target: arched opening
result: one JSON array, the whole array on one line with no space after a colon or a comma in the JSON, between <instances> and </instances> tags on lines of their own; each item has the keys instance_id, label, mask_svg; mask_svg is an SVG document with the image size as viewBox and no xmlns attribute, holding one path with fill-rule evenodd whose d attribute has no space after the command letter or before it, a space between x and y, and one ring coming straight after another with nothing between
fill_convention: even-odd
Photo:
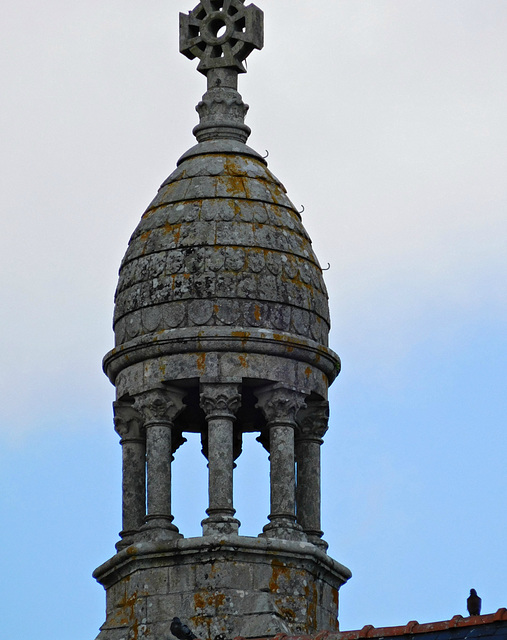
<instances>
[{"instance_id":1,"label":"arched opening","mask_svg":"<svg viewBox=\"0 0 507 640\"><path fill-rule=\"evenodd\" d=\"M234 472L234 504L236 511L236 516L241 522L240 535L247 536L256 536L262 532L262 528L268 521L267 517L270 511L270 497L269 464L268 453L256 439L259 433L244 433L242 452L236 462L236 468Z\"/></svg>"},{"instance_id":2,"label":"arched opening","mask_svg":"<svg viewBox=\"0 0 507 640\"><path fill-rule=\"evenodd\" d=\"M208 505L208 475L207 462L201 451L201 436L197 433L183 433L187 441L175 452L172 467L172 512L174 516L174 523L185 537L194 537L202 535L201 521L206 517L206 509Z\"/></svg>"}]
</instances>

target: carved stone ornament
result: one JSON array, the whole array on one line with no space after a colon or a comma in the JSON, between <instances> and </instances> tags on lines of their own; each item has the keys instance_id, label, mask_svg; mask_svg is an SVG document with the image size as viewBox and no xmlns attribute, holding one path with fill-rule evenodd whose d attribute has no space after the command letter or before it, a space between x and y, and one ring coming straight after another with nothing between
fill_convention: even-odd
<instances>
[{"instance_id":1,"label":"carved stone ornament","mask_svg":"<svg viewBox=\"0 0 507 640\"><path fill-rule=\"evenodd\" d=\"M254 5L244 6L244 0L202 0L188 15L180 13L180 52L190 59L200 58L198 70L206 75L210 69L229 68L235 69L240 73L246 72L243 62L254 49L263 49L263 12Z\"/></svg>"},{"instance_id":2,"label":"carved stone ornament","mask_svg":"<svg viewBox=\"0 0 507 640\"><path fill-rule=\"evenodd\" d=\"M136 411L132 405L124 402L117 401L113 402L114 424L115 430L121 438L122 440L137 440L142 438L141 431L143 421L141 416L138 411Z\"/></svg>"},{"instance_id":3,"label":"carved stone ornament","mask_svg":"<svg viewBox=\"0 0 507 640\"><path fill-rule=\"evenodd\" d=\"M139 394L135 400L135 406L143 417L145 422L145 426L151 423L162 423L166 422L173 423L175 419L183 410L185 406L183 400L185 392L181 390L172 388L170 389L159 388Z\"/></svg>"},{"instance_id":4,"label":"carved stone ornament","mask_svg":"<svg viewBox=\"0 0 507 640\"><path fill-rule=\"evenodd\" d=\"M304 393L277 385L255 392L258 399L256 407L262 410L269 427L279 424L287 424L295 426L296 420L296 416L301 409L306 406Z\"/></svg>"},{"instance_id":5,"label":"carved stone ornament","mask_svg":"<svg viewBox=\"0 0 507 640\"><path fill-rule=\"evenodd\" d=\"M329 403L325 401L319 402L310 402L307 402L306 408L302 410L298 416L298 432L297 436L299 441L307 440L314 441L321 443L324 436L328 429L329 411Z\"/></svg>"},{"instance_id":6,"label":"carved stone ornament","mask_svg":"<svg viewBox=\"0 0 507 640\"><path fill-rule=\"evenodd\" d=\"M220 417L235 418L235 414L241 404L241 396L238 392L239 388L238 384L208 383L201 384L200 404L205 413L207 420Z\"/></svg>"}]
</instances>

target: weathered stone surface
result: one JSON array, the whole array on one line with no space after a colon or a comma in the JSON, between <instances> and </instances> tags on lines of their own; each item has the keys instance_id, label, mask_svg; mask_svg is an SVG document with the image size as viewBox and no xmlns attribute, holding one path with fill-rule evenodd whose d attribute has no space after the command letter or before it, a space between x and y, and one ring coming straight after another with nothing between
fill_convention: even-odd
<instances>
[{"instance_id":1,"label":"weathered stone surface","mask_svg":"<svg viewBox=\"0 0 507 640\"><path fill-rule=\"evenodd\" d=\"M306 337L312 335L311 324L321 328L315 337L326 346L329 327L327 295L320 268L295 208L286 197L284 187L267 169L263 161L247 156L216 155L190 156L164 185L146 212L132 237L120 271L115 310L115 329L117 346L135 337L178 326L221 325L221 307L234 297L238 313L234 321L238 327L261 326L271 329L279 328L280 307L290 319L289 325L294 334ZM259 305L264 301L278 305L276 313L266 312L260 322L249 311L256 300ZM200 314L197 299L204 299L211 304L207 313Z\"/></svg>"},{"instance_id":2,"label":"weathered stone surface","mask_svg":"<svg viewBox=\"0 0 507 640\"><path fill-rule=\"evenodd\" d=\"M153 635L169 625L173 616L177 615L186 620L201 638L210 639L223 632L227 637L257 637L284 632L292 635L309 633L316 630L337 630L338 587L351 575L347 569L329 558L313 545L306 543L233 536L196 538L156 544L141 543L121 552L97 570L94 575L106 586L108 618L99 636L100 640L117 640L117 629L122 628L126 635L146 624Z\"/></svg>"},{"instance_id":3,"label":"weathered stone surface","mask_svg":"<svg viewBox=\"0 0 507 640\"><path fill-rule=\"evenodd\" d=\"M309 426L301 408L326 404L327 391L341 367L338 356L328 348L329 312L323 275L301 220L282 183L268 170L266 160L245 144L251 129L243 122L248 109L237 90L237 78L247 54L262 45L262 13L253 4L245 8L243 0L202 0L188 16L181 16L181 50L186 56L200 58L199 69L207 75L207 90L197 108L201 122L193 130L199 143L186 152L149 206L131 238L120 269L114 312L115 348L104 358L104 369L116 388L116 427L123 441L123 528L117 554L94 572L107 591L107 618L98 640L169 639L171 618L178 615L204 640L224 633L227 638L302 634L337 629L338 590L351 572L326 556L320 530L320 436L316 433L315 412ZM199 434L209 469L209 504L201 538L182 539L171 515L171 463L187 432ZM233 504L234 462L241 453L243 435L254 431L270 455L271 520L257 539L240 536Z\"/></svg>"}]
</instances>

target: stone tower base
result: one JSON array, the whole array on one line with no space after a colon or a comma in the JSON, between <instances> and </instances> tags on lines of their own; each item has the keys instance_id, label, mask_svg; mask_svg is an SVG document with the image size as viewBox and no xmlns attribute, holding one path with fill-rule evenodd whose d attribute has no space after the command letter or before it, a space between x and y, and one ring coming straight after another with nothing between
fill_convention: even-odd
<instances>
[{"instance_id":1,"label":"stone tower base","mask_svg":"<svg viewBox=\"0 0 507 640\"><path fill-rule=\"evenodd\" d=\"M119 552L95 571L94 576L106 589L107 617L96 640L164 640L172 638L169 627L173 616L179 616L201 639L212 640L222 632L227 638L272 636L280 632L297 635L326 630L338 630L338 589L351 575L348 569L327 556L325 552L310 543L261 538L235 536L204 537L155 542L139 542Z\"/></svg>"}]
</instances>

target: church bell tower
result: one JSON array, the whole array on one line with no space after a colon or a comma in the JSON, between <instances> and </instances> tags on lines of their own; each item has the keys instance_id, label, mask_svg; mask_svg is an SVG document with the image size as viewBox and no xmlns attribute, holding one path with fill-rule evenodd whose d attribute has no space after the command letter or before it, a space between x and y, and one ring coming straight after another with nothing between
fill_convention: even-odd
<instances>
[{"instance_id":1,"label":"church bell tower","mask_svg":"<svg viewBox=\"0 0 507 640\"><path fill-rule=\"evenodd\" d=\"M294 635L337 630L338 589L350 576L350 571L327 555L320 522L320 450L328 424L328 388L340 370L339 357L328 348L329 315L327 294L321 269L299 215L280 181L270 172L265 159L245 144L251 131L244 121L248 109L237 90L238 74L245 72L244 60L255 49L263 48L263 11L240 0L202 0L189 14L180 14L180 51L190 59L199 58L198 70L207 77L207 90L197 108L201 122L193 130L198 143L184 154L143 215L132 236L120 268L114 311L115 347L104 358L104 370L115 387L114 423L122 448L122 528L116 554L95 571L94 576L106 589L107 617L96 640L169 639L171 618L178 615L202 639L272 636L281 632ZM209 469L209 500L200 537L183 538L171 513L171 463L185 441L184 432L199 433ZM256 432L270 459L270 512L257 537L242 536L233 503L234 462L241 452L243 433Z\"/></svg>"}]
</instances>

